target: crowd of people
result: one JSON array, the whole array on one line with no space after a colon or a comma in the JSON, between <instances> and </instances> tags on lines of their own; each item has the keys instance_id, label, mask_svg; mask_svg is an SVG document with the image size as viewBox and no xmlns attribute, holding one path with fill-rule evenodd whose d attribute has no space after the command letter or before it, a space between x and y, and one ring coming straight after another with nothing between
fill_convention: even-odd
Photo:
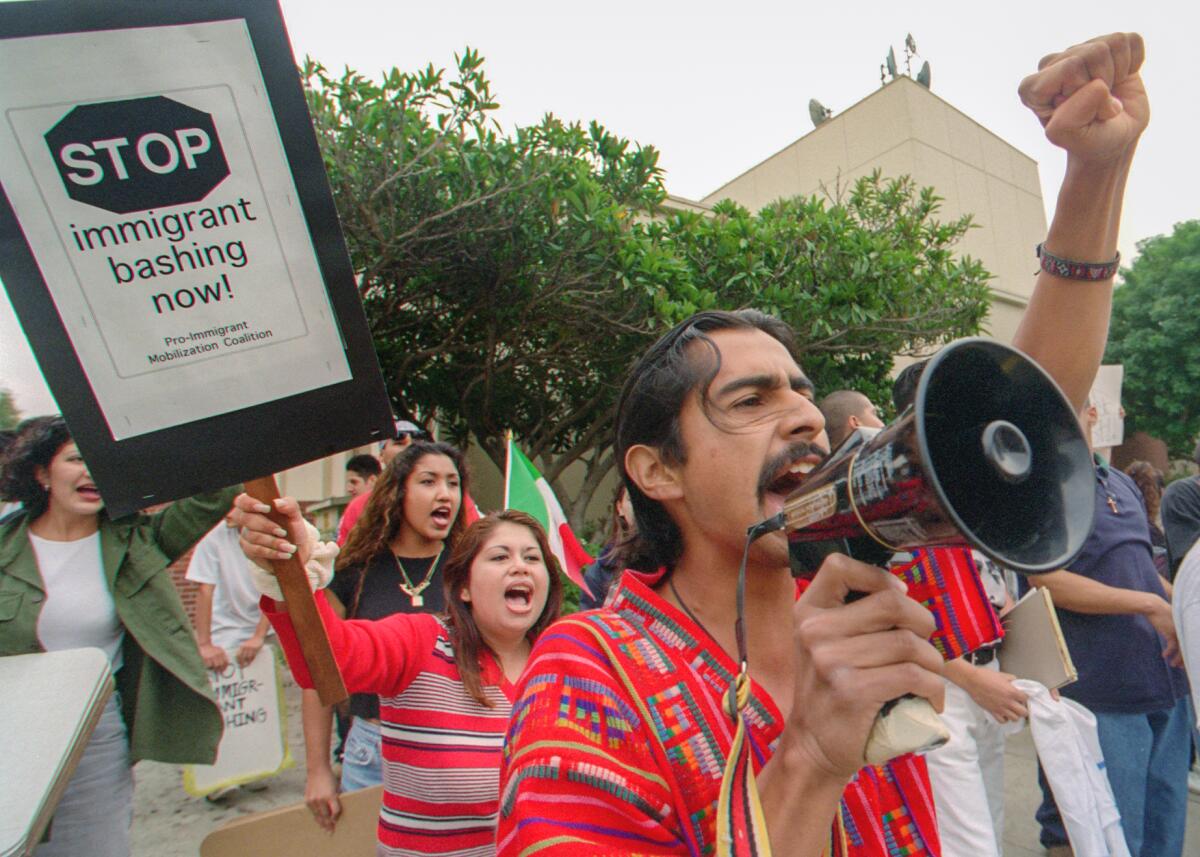
<instances>
[{"instance_id":1,"label":"crowd of people","mask_svg":"<svg viewBox=\"0 0 1200 857\"><path fill-rule=\"evenodd\" d=\"M54 416L25 421L0 459L0 496L17 505L0 524L0 655L96 645L107 653L118 684L37 855L129 855L133 761L212 762L222 729L204 670L254 660L272 628L298 683L313 683L270 562L298 555L352 700L337 713L305 689L306 802L321 828L337 829L341 792L381 784L378 854L930 855L1000 857L1003 819L1002 757L1006 728L1028 716L1027 697L996 657L995 639L952 659L930 641L941 628L903 580L906 570L938 562L970 571L993 623L1013 602L1013 576L966 548L897 558L894 575L844 555L830 555L805 587L792 579L786 535L775 531L747 545L747 531L780 512L786 497L849 435L883 426L877 407L858 391L838 391L819 401L799 362L794 332L779 320L751 309L700 312L663 334L629 371L617 405L614 448L621 480L611 505L612 530L586 580L594 600L583 611L560 618L564 583L539 522L511 509L477 515L462 452L401 421L377 457L356 455L347 465L347 506L335 540L323 541L290 498L276 502L285 530L266 517L271 508L234 488L177 502L160 513L112 521L64 422ZM1077 561L1028 582L1052 592L1080 679L1062 692L1091 710L1131 855L1181 856L1194 713L1181 663L1200 668L1200 479L1178 480L1161 493L1162 476L1140 467L1130 476L1097 461L1094 532ZM1013 343L1047 369L1088 427L1088 392L1104 351L1122 195L1136 143L1148 119L1139 36L1115 33L1050 56L1020 85L1021 96L1069 159L1033 296ZM880 709L905 696L924 697L942 711L951 740L939 749L868 765L863 752ZM199 540L188 574L200 586L193 633L166 568ZM1070 847L1050 789L1038 816L1047 848ZM920 366L896 379L895 407L908 406Z\"/></svg>"}]
</instances>

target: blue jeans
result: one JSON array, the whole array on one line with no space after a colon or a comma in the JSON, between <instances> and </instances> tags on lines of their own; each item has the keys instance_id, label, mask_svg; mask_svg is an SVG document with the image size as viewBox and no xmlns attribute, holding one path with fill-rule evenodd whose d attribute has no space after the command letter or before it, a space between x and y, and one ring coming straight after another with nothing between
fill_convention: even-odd
<instances>
[{"instance_id":1,"label":"blue jeans","mask_svg":"<svg viewBox=\"0 0 1200 857\"><path fill-rule=\"evenodd\" d=\"M341 787L342 792L352 791L382 784L381 732L379 724L355 716L345 741L342 764Z\"/></svg>"},{"instance_id":2,"label":"blue jeans","mask_svg":"<svg viewBox=\"0 0 1200 857\"><path fill-rule=\"evenodd\" d=\"M1096 713L1097 729L1109 779L1130 852L1135 857L1180 857L1183 849L1188 795L1188 766L1191 726L1186 699L1180 699L1172 709L1148 714L1126 714Z\"/></svg>"}]
</instances>

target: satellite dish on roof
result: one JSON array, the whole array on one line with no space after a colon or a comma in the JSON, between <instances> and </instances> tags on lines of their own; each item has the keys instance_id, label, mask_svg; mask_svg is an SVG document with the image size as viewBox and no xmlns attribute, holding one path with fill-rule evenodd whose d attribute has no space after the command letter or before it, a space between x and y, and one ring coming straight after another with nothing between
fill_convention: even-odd
<instances>
[{"instance_id":1,"label":"satellite dish on roof","mask_svg":"<svg viewBox=\"0 0 1200 857\"><path fill-rule=\"evenodd\" d=\"M931 70L929 61L925 61L917 75L916 82L928 89L930 88L931 78Z\"/></svg>"},{"instance_id":2,"label":"satellite dish on roof","mask_svg":"<svg viewBox=\"0 0 1200 857\"><path fill-rule=\"evenodd\" d=\"M832 110L825 106L813 97L808 104L809 113L815 129L832 116Z\"/></svg>"},{"instance_id":3,"label":"satellite dish on roof","mask_svg":"<svg viewBox=\"0 0 1200 857\"><path fill-rule=\"evenodd\" d=\"M890 47L886 59L886 67L888 72L894 80L898 74L894 48Z\"/></svg>"}]
</instances>

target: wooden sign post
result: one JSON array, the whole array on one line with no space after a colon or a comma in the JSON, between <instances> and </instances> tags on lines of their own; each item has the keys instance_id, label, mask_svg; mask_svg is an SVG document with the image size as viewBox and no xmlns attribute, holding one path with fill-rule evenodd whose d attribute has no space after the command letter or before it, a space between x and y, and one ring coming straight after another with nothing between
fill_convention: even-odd
<instances>
[{"instance_id":1,"label":"wooden sign post","mask_svg":"<svg viewBox=\"0 0 1200 857\"><path fill-rule=\"evenodd\" d=\"M298 556L294 555L288 559L272 561L280 587L288 606L288 611L313 682L323 705L331 706L347 698L348 694L332 652L323 624L314 604L306 571ZM246 493L273 509L268 516L278 527L286 528L287 520L275 508L274 501L280 497L275 477L271 476L251 480L245 483Z\"/></svg>"}]
</instances>

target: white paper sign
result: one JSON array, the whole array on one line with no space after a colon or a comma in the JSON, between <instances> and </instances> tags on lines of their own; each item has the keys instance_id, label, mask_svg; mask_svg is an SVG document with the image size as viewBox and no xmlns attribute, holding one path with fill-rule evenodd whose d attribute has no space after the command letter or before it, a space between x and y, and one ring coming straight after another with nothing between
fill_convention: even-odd
<instances>
[{"instance_id":1,"label":"white paper sign","mask_svg":"<svg viewBox=\"0 0 1200 857\"><path fill-rule=\"evenodd\" d=\"M1123 381L1123 366L1118 364L1101 366L1089 394L1098 414L1098 421L1092 432L1092 444L1095 449L1105 449L1120 446L1123 442L1123 432L1124 422L1121 412L1121 392Z\"/></svg>"},{"instance_id":2,"label":"white paper sign","mask_svg":"<svg viewBox=\"0 0 1200 857\"><path fill-rule=\"evenodd\" d=\"M209 670L209 679L224 718L224 730L214 765L184 765L184 786L189 793L200 796L222 788L263 778L291 766L292 762L286 739L286 710L282 703L283 693L273 648L269 645L263 647L253 662L245 668L237 666L233 651L229 651L230 665L223 671Z\"/></svg>"},{"instance_id":3,"label":"white paper sign","mask_svg":"<svg viewBox=\"0 0 1200 857\"><path fill-rule=\"evenodd\" d=\"M348 380L350 371L244 20L189 25L61 34L6 40L0 59L0 177L112 434L119 440L229 412Z\"/></svg>"}]
</instances>

